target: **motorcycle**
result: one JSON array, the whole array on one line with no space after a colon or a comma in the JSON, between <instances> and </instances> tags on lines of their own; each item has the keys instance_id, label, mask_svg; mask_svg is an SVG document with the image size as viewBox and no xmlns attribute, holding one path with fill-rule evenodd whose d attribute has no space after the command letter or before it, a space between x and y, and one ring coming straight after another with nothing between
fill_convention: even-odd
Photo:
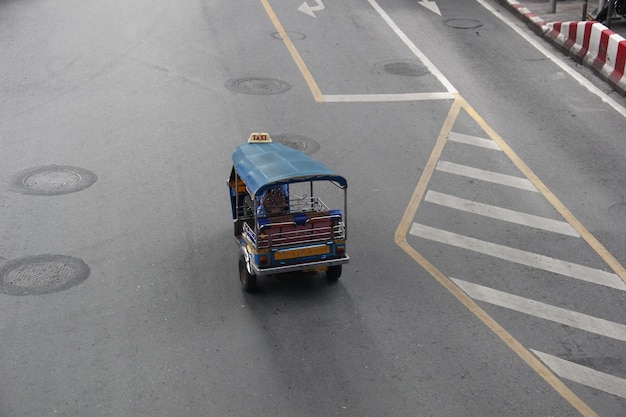
<instances>
[{"instance_id":1,"label":"motorcycle","mask_svg":"<svg viewBox=\"0 0 626 417\"><path fill-rule=\"evenodd\" d=\"M609 9L612 8L612 17L616 16L620 16L624 19L626 12L626 0L611 0L607 1L602 1L603 5L599 7L596 11L595 16L592 16L594 20L598 22L602 22L606 20L609 15Z\"/></svg>"}]
</instances>

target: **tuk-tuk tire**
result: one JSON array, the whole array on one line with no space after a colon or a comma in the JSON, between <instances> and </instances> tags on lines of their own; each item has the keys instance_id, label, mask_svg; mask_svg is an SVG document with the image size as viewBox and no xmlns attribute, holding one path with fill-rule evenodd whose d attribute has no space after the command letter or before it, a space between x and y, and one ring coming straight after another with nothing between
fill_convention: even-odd
<instances>
[{"instance_id":1,"label":"tuk-tuk tire","mask_svg":"<svg viewBox=\"0 0 626 417\"><path fill-rule=\"evenodd\" d=\"M239 275L241 284L244 291L249 293L256 291L257 283L257 276L249 272L248 269L245 258L243 252L239 259Z\"/></svg>"},{"instance_id":2,"label":"tuk-tuk tire","mask_svg":"<svg viewBox=\"0 0 626 417\"><path fill-rule=\"evenodd\" d=\"M342 267L341 265L338 265L334 266L330 266L326 271L326 277L329 282L337 282L341 275L342 271Z\"/></svg>"}]
</instances>

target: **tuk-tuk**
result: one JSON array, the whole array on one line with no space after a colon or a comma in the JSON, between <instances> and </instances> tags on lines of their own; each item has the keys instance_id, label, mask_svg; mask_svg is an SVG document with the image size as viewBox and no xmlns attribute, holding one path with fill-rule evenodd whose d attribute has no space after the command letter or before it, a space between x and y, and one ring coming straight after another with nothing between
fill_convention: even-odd
<instances>
[{"instance_id":1,"label":"tuk-tuk","mask_svg":"<svg viewBox=\"0 0 626 417\"><path fill-rule=\"evenodd\" d=\"M346 250L347 228L347 180L304 153L277 142L272 142L268 133L253 133L245 144L240 145L232 154L233 166L228 182L234 227L234 235L241 251L239 262L239 275L244 292L254 292L257 286L257 276L271 275L297 271L324 271L329 282L338 281L342 271L342 265L350 262ZM330 209L316 193L318 188L342 189L343 207ZM313 187L322 182L334 186ZM302 195L297 195L296 191L304 191Z\"/></svg>"}]
</instances>

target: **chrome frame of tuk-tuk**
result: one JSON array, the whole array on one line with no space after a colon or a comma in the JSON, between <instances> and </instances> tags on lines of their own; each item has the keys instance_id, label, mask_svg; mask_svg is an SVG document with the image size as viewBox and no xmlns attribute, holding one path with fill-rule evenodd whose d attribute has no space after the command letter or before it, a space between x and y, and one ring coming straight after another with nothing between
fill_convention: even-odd
<instances>
[{"instance_id":1,"label":"chrome frame of tuk-tuk","mask_svg":"<svg viewBox=\"0 0 626 417\"><path fill-rule=\"evenodd\" d=\"M246 219L241 219L240 216L245 217L245 213L240 213L239 208L239 192L238 190L240 177L236 169L234 169L235 178L234 179L235 203L235 212L236 218L233 222L237 223ZM342 218L344 224L345 230L344 238L347 240L348 234L347 209L347 190L348 186L342 186L331 180L326 180L344 191L344 199ZM258 215L258 207L257 196L250 196L253 202L254 228L255 234L259 234ZM298 182L309 182L310 193L310 197L314 198L314 180L307 180ZM288 185L291 183L288 182L276 185ZM246 193L250 194L246 185ZM244 184L243 179L241 182Z\"/></svg>"}]
</instances>

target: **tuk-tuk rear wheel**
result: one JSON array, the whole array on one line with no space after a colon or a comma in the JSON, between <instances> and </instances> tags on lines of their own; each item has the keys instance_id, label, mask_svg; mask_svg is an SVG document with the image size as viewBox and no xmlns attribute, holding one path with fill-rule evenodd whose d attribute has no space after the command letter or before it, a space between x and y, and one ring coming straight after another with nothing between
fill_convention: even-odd
<instances>
[{"instance_id":1,"label":"tuk-tuk rear wheel","mask_svg":"<svg viewBox=\"0 0 626 417\"><path fill-rule=\"evenodd\" d=\"M242 289L246 292L255 292L257 285L257 276L249 272L247 267L245 258L243 254L241 254L239 260L239 273Z\"/></svg>"},{"instance_id":2,"label":"tuk-tuk rear wheel","mask_svg":"<svg viewBox=\"0 0 626 417\"><path fill-rule=\"evenodd\" d=\"M332 266L327 268L326 273L326 277L329 282L336 282L340 278L342 271L342 266L340 265L335 265L337 266Z\"/></svg>"}]
</instances>

